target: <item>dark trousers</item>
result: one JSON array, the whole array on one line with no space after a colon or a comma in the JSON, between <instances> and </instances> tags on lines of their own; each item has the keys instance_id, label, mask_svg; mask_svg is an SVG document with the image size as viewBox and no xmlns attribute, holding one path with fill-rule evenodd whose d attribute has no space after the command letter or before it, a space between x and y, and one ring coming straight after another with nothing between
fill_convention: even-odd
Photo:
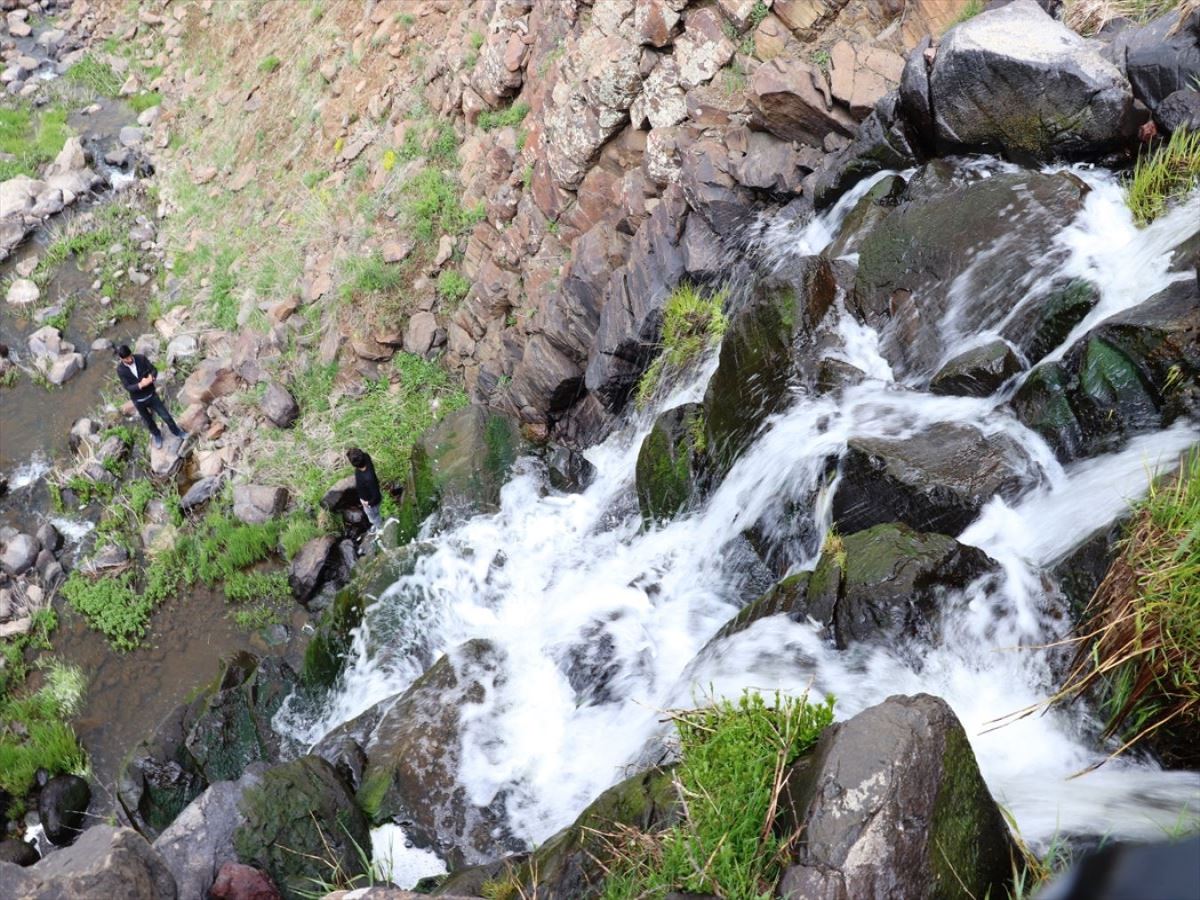
<instances>
[{"instance_id":1,"label":"dark trousers","mask_svg":"<svg viewBox=\"0 0 1200 900\"><path fill-rule=\"evenodd\" d=\"M162 435L154 420L153 414L156 413L176 437L181 437L183 433L172 417L161 397L155 394L149 399L141 403L135 402L138 411L152 436L159 439Z\"/></svg>"}]
</instances>

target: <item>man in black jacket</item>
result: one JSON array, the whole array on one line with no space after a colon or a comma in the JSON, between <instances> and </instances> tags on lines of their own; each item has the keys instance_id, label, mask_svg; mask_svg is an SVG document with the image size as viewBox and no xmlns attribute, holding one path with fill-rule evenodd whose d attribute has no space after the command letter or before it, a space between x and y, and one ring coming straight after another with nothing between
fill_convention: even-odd
<instances>
[{"instance_id":1,"label":"man in black jacket","mask_svg":"<svg viewBox=\"0 0 1200 900\"><path fill-rule=\"evenodd\" d=\"M382 527L380 508L382 494L372 461L369 455L359 448L355 447L347 450L347 457L354 468L355 484L359 499L372 529L377 530Z\"/></svg>"},{"instance_id":2,"label":"man in black jacket","mask_svg":"<svg viewBox=\"0 0 1200 900\"><path fill-rule=\"evenodd\" d=\"M188 436L175 422L162 399L157 394L155 383L158 370L145 356L133 353L127 345L121 345L117 351L118 358L117 373L122 384L129 393L138 411L151 434L154 448L162 448L162 436L154 420L154 413L158 415L174 435L182 441Z\"/></svg>"}]
</instances>

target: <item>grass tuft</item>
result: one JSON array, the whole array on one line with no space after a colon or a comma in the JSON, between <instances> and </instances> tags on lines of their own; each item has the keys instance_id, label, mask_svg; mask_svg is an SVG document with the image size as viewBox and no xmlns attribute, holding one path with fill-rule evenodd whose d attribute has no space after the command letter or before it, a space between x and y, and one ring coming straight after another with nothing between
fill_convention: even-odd
<instances>
[{"instance_id":1,"label":"grass tuft","mask_svg":"<svg viewBox=\"0 0 1200 900\"><path fill-rule=\"evenodd\" d=\"M1098 687L1106 717L1105 737L1117 737L1122 741L1114 756L1148 739L1194 736L1200 728L1200 448L1190 450L1174 478L1152 486L1148 495L1135 509L1119 555L1088 606L1072 669L1055 700L1072 700ZM1177 740L1167 743L1171 749L1182 742Z\"/></svg>"},{"instance_id":2,"label":"grass tuft","mask_svg":"<svg viewBox=\"0 0 1200 900\"><path fill-rule=\"evenodd\" d=\"M21 174L34 177L41 165L53 159L61 150L71 131L66 123L68 110L58 105L48 106L35 111L24 103L10 107L0 107L0 180L6 180Z\"/></svg>"},{"instance_id":3,"label":"grass tuft","mask_svg":"<svg viewBox=\"0 0 1200 900\"><path fill-rule=\"evenodd\" d=\"M488 110L481 112L477 120L477 126L486 132L505 127L515 127L522 122L530 110L530 105L521 101L501 110Z\"/></svg>"},{"instance_id":4,"label":"grass tuft","mask_svg":"<svg viewBox=\"0 0 1200 900\"><path fill-rule=\"evenodd\" d=\"M833 721L833 699L811 705L806 698L776 695L771 706L757 693L747 693L735 704L727 700L700 709L674 713L683 756L675 772L676 788L684 809L681 823L653 835L626 828L604 837L613 856L604 887L604 900L662 897L674 891L734 898L771 897L789 851L799 834L778 835L774 820L788 767L815 744L824 729Z\"/></svg>"},{"instance_id":5,"label":"grass tuft","mask_svg":"<svg viewBox=\"0 0 1200 900\"><path fill-rule=\"evenodd\" d=\"M728 292L724 289L706 298L694 285L684 282L668 297L664 305L661 351L643 375L638 386L636 400L638 407L645 407L653 396L668 371L677 371L699 358L705 350L719 342L725 331L727 323L722 309Z\"/></svg>"},{"instance_id":6,"label":"grass tuft","mask_svg":"<svg viewBox=\"0 0 1200 900\"><path fill-rule=\"evenodd\" d=\"M122 79L108 63L89 53L67 70L66 78L70 81L83 86L102 96L111 97L117 96L123 83Z\"/></svg>"},{"instance_id":7,"label":"grass tuft","mask_svg":"<svg viewBox=\"0 0 1200 900\"><path fill-rule=\"evenodd\" d=\"M67 720L79 710L86 687L86 679L78 668L54 660L45 667L45 682L38 691L22 696L14 695L0 697L0 789L11 795L17 803L32 789L38 768L44 768L52 775L67 773L86 775L88 771L87 759ZM0 815L8 817L10 810L0 810Z\"/></svg>"},{"instance_id":8,"label":"grass tuft","mask_svg":"<svg viewBox=\"0 0 1200 900\"><path fill-rule=\"evenodd\" d=\"M1151 152L1140 154L1133 173L1126 186L1126 201L1138 225L1145 226L1165 212L1171 203L1185 196L1200 184L1200 131L1189 132L1182 129L1173 134L1166 144L1161 144Z\"/></svg>"}]
</instances>

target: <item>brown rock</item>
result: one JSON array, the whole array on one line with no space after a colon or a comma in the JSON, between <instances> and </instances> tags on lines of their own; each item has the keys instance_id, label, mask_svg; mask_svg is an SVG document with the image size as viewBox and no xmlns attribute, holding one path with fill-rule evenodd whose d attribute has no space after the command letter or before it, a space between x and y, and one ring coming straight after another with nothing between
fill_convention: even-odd
<instances>
[{"instance_id":1,"label":"brown rock","mask_svg":"<svg viewBox=\"0 0 1200 900\"><path fill-rule=\"evenodd\" d=\"M186 380L179 394L179 402L187 406L194 404L207 404L216 399L232 394L238 389L239 380L228 360L204 359Z\"/></svg>"},{"instance_id":2,"label":"brown rock","mask_svg":"<svg viewBox=\"0 0 1200 900\"><path fill-rule=\"evenodd\" d=\"M768 14L754 31L755 49L755 55L762 60L768 60L785 52L791 52L795 55L791 49L797 42L782 21L775 16Z\"/></svg>"},{"instance_id":3,"label":"brown rock","mask_svg":"<svg viewBox=\"0 0 1200 900\"><path fill-rule=\"evenodd\" d=\"M846 112L834 106L822 73L812 65L797 60L778 57L760 65L752 77L749 99L756 112L756 123L784 140L804 142L818 147L830 132L847 136L853 135L856 123Z\"/></svg>"},{"instance_id":4,"label":"brown rock","mask_svg":"<svg viewBox=\"0 0 1200 900\"><path fill-rule=\"evenodd\" d=\"M663 47L670 43L681 15L667 0L639 0L634 9L634 27L641 43L659 47Z\"/></svg>"},{"instance_id":5,"label":"brown rock","mask_svg":"<svg viewBox=\"0 0 1200 900\"><path fill-rule=\"evenodd\" d=\"M187 406L178 419L180 427L190 433L199 434L209 427L210 422L206 407L200 403L194 403Z\"/></svg>"},{"instance_id":6,"label":"brown rock","mask_svg":"<svg viewBox=\"0 0 1200 900\"><path fill-rule=\"evenodd\" d=\"M406 352L424 356L432 348L438 327L436 317L430 312L419 312L410 317L403 339L403 347Z\"/></svg>"},{"instance_id":7,"label":"brown rock","mask_svg":"<svg viewBox=\"0 0 1200 900\"><path fill-rule=\"evenodd\" d=\"M282 900L282 896L269 876L260 870L237 862L227 862L222 866L210 891L211 900Z\"/></svg>"},{"instance_id":8,"label":"brown rock","mask_svg":"<svg viewBox=\"0 0 1200 900\"><path fill-rule=\"evenodd\" d=\"M718 14L711 8L696 10L688 16L684 33L676 42L676 58L679 62L679 83L685 88L693 88L708 81L733 57L736 47L724 32Z\"/></svg>"}]
</instances>

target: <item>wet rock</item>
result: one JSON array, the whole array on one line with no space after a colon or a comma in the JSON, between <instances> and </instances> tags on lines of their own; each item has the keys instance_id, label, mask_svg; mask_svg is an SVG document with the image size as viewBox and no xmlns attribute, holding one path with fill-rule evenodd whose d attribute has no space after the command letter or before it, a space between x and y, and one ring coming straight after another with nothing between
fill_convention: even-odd
<instances>
[{"instance_id":1,"label":"wet rock","mask_svg":"<svg viewBox=\"0 0 1200 900\"><path fill-rule=\"evenodd\" d=\"M31 568L36 560L40 547L36 538L27 534L17 534L0 542L0 567L10 575L19 576Z\"/></svg>"},{"instance_id":2,"label":"wet rock","mask_svg":"<svg viewBox=\"0 0 1200 900\"><path fill-rule=\"evenodd\" d=\"M891 92L880 99L873 110L860 125L853 141L845 148L825 158L818 169L813 187L813 201L817 209L823 209L831 205L861 180L888 169L905 169L924 159L924 153L900 114L898 94Z\"/></svg>"},{"instance_id":3,"label":"wet rock","mask_svg":"<svg viewBox=\"0 0 1200 900\"><path fill-rule=\"evenodd\" d=\"M177 707L159 725L155 732L132 749L122 764L117 783L117 798L124 813L137 830L152 840L172 823L189 803L203 792L207 784L185 745L189 724L204 708L205 700L203 696Z\"/></svg>"},{"instance_id":4,"label":"wet rock","mask_svg":"<svg viewBox=\"0 0 1200 900\"><path fill-rule=\"evenodd\" d=\"M485 703L497 678L503 678L504 657L489 641L473 640L442 657L387 710L365 748L368 760L359 794L360 801L373 822L403 821L410 837L421 845L435 847L451 867L476 864L523 846L507 830L503 791L485 807L475 805L457 777L462 757L461 710L465 704Z\"/></svg>"},{"instance_id":5,"label":"wet rock","mask_svg":"<svg viewBox=\"0 0 1200 900\"><path fill-rule=\"evenodd\" d=\"M221 868L211 891L211 900L283 900L282 896L270 877L258 869L235 862L227 862Z\"/></svg>"},{"instance_id":6,"label":"wet rock","mask_svg":"<svg viewBox=\"0 0 1200 900\"><path fill-rule=\"evenodd\" d=\"M718 368L709 383L704 400L704 417L709 449L717 471L726 471L744 450L767 417L780 409L788 396L788 386L798 374L796 346L821 323L837 295L840 264L821 257L807 257L792 262L778 272L758 281L751 299L733 314L721 345Z\"/></svg>"},{"instance_id":7,"label":"wet rock","mask_svg":"<svg viewBox=\"0 0 1200 900\"><path fill-rule=\"evenodd\" d=\"M271 726L271 719L296 684L296 675L285 662L275 657L258 658L243 651L229 660L220 679L206 691L188 719L184 747L206 782L239 779L252 763L261 762L273 763L279 761L281 739Z\"/></svg>"},{"instance_id":8,"label":"wet rock","mask_svg":"<svg viewBox=\"0 0 1200 900\"><path fill-rule=\"evenodd\" d=\"M1177 282L1140 305L1108 319L1079 339L1059 362L1044 363L1033 370L1011 402L1018 419L1039 433L1063 462L1117 449L1131 436L1165 427L1181 416L1200 416L1200 303L1200 289L1193 280Z\"/></svg>"},{"instance_id":9,"label":"wet rock","mask_svg":"<svg viewBox=\"0 0 1200 900\"><path fill-rule=\"evenodd\" d=\"M86 780L74 775L57 775L49 780L38 794L38 814L47 838L56 846L67 846L76 840L83 829L91 799L91 790Z\"/></svg>"},{"instance_id":10,"label":"wet rock","mask_svg":"<svg viewBox=\"0 0 1200 900\"><path fill-rule=\"evenodd\" d=\"M373 569L382 568L389 576L395 573L389 556L381 556L366 564L367 570L358 572L353 585L339 592L330 605L323 610L304 652L304 661L300 675L302 682L308 687L330 688L341 672L352 643L352 631L360 625L367 600L363 586L371 581ZM357 788L357 780L352 783Z\"/></svg>"},{"instance_id":11,"label":"wet rock","mask_svg":"<svg viewBox=\"0 0 1200 900\"><path fill-rule=\"evenodd\" d=\"M261 485L240 484L235 486L233 492L233 508L234 516L246 524L262 524L281 514L286 507L288 500L288 492L286 488Z\"/></svg>"},{"instance_id":12,"label":"wet rock","mask_svg":"<svg viewBox=\"0 0 1200 900\"><path fill-rule=\"evenodd\" d=\"M846 215L834 240L822 254L833 258L837 258L857 251L866 236L900 201L906 184L903 178L896 176L887 176L874 184Z\"/></svg>"},{"instance_id":13,"label":"wet rock","mask_svg":"<svg viewBox=\"0 0 1200 900\"><path fill-rule=\"evenodd\" d=\"M36 302L40 296L40 292L36 284L31 280L24 278L17 278L11 282L6 293L6 302L13 305L24 306Z\"/></svg>"},{"instance_id":14,"label":"wet rock","mask_svg":"<svg viewBox=\"0 0 1200 900\"><path fill-rule=\"evenodd\" d=\"M62 536L51 522L44 522L38 529L36 535L38 541L44 549L52 553L57 553L62 546L63 542Z\"/></svg>"},{"instance_id":15,"label":"wet rock","mask_svg":"<svg viewBox=\"0 0 1200 900\"><path fill-rule=\"evenodd\" d=\"M1009 345L1004 341L996 340L962 353L952 359L941 368L931 381L930 390L933 394L981 397L990 396L1007 380L1022 370L1020 361Z\"/></svg>"},{"instance_id":16,"label":"wet rock","mask_svg":"<svg viewBox=\"0 0 1200 900\"><path fill-rule=\"evenodd\" d=\"M937 139L944 146L1003 152L1011 156L1041 158L1096 156L1133 137L1132 91L1120 72L1088 42L1046 14L1034 0L1017 0L979 15L951 29L940 41L929 77L931 102Z\"/></svg>"},{"instance_id":17,"label":"wet rock","mask_svg":"<svg viewBox=\"0 0 1200 900\"><path fill-rule=\"evenodd\" d=\"M329 535L323 535L311 540L303 546L290 563L288 580L294 597L301 603L308 603L335 570L337 565L337 539Z\"/></svg>"},{"instance_id":18,"label":"wet rock","mask_svg":"<svg viewBox=\"0 0 1200 900\"><path fill-rule=\"evenodd\" d=\"M1058 234L1080 211L1088 188L1071 174L1012 173L976 180L939 161L925 166L911 181L898 205L872 229L861 244L853 303L859 316L882 331L881 350L900 378L913 373L932 375L943 351L942 325L952 311L957 334L972 335L996 326L1013 310L1014 288L1064 257Z\"/></svg>"},{"instance_id":19,"label":"wet rock","mask_svg":"<svg viewBox=\"0 0 1200 900\"><path fill-rule=\"evenodd\" d=\"M797 141L819 147L829 133L853 136L856 125L855 120L834 104L823 74L814 66L792 58L778 57L760 65L752 76L748 98L756 113L756 119L759 125L786 141Z\"/></svg>"},{"instance_id":20,"label":"wet rock","mask_svg":"<svg viewBox=\"0 0 1200 900\"><path fill-rule=\"evenodd\" d=\"M924 694L913 697L892 697L842 723L828 727L810 756L799 760L787 774L783 817L806 836L780 885L780 896L809 897L916 896L996 896L1007 890L1016 851L1003 816L984 783L963 727L943 700Z\"/></svg>"},{"instance_id":21,"label":"wet rock","mask_svg":"<svg viewBox=\"0 0 1200 900\"><path fill-rule=\"evenodd\" d=\"M1054 287L1046 298L1025 312L1018 312L1008 327L1004 328L1004 337L1020 349L1028 360L1036 362L1055 350L1094 307L1099 300L1099 290L1093 283L1080 279L1072 279L1063 285Z\"/></svg>"},{"instance_id":22,"label":"wet rock","mask_svg":"<svg viewBox=\"0 0 1200 900\"><path fill-rule=\"evenodd\" d=\"M596 471L595 466L580 452L560 447L553 447L546 453L545 460L549 483L554 489L568 493L581 493L591 484L595 477Z\"/></svg>"},{"instance_id":23,"label":"wet rock","mask_svg":"<svg viewBox=\"0 0 1200 900\"><path fill-rule=\"evenodd\" d=\"M125 147L134 148L138 147L143 143L144 137L143 130L136 126L123 126L118 133L118 139L121 145Z\"/></svg>"},{"instance_id":24,"label":"wet rock","mask_svg":"<svg viewBox=\"0 0 1200 900\"><path fill-rule=\"evenodd\" d=\"M171 874L147 842L132 829L97 824L87 830L74 845L51 854L34 866L24 868L0 862L0 882L16 898L112 898L136 897L140 900L176 900L178 894Z\"/></svg>"},{"instance_id":25,"label":"wet rock","mask_svg":"<svg viewBox=\"0 0 1200 900\"><path fill-rule=\"evenodd\" d=\"M1179 20L1180 12L1169 13L1140 28L1132 28L1118 36L1112 49L1119 65L1123 65L1135 96L1153 112L1157 112L1159 105L1178 90L1196 91L1196 79L1200 79L1200 43L1196 42L1200 29L1200 12L1193 8L1187 14L1187 21L1180 26Z\"/></svg>"},{"instance_id":26,"label":"wet rock","mask_svg":"<svg viewBox=\"0 0 1200 900\"><path fill-rule=\"evenodd\" d=\"M707 468L705 449L706 440L703 406L697 402L677 407L658 416L652 429L643 440L638 456L636 470L636 489L643 520L648 525L673 518L680 513L702 488Z\"/></svg>"},{"instance_id":27,"label":"wet rock","mask_svg":"<svg viewBox=\"0 0 1200 900\"><path fill-rule=\"evenodd\" d=\"M33 845L17 838L8 838L0 842L0 864L10 864L22 867L27 867L36 864L40 858L38 851Z\"/></svg>"},{"instance_id":28,"label":"wet rock","mask_svg":"<svg viewBox=\"0 0 1200 900\"><path fill-rule=\"evenodd\" d=\"M1042 474L1020 445L1003 433L986 435L973 426L938 423L907 439L852 437L841 465L841 478L833 502L833 518L841 533L851 533L884 522L902 522L918 530L956 535L975 519L983 505L996 494L1009 500L1040 480Z\"/></svg>"},{"instance_id":29,"label":"wet rock","mask_svg":"<svg viewBox=\"0 0 1200 900\"><path fill-rule=\"evenodd\" d=\"M234 845L240 861L260 867L268 873L286 898L300 897L310 890L315 879L326 877L332 864L349 879L364 875L364 861L357 848L370 847L370 837L367 822L350 792L329 763L319 757L306 756L266 771L260 784L246 791L238 807L244 818L234 834ZM296 847L323 848L321 856L294 852Z\"/></svg>"},{"instance_id":30,"label":"wet rock","mask_svg":"<svg viewBox=\"0 0 1200 900\"><path fill-rule=\"evenodd\" d=\"M247 789L261 783L263 773L268 767L262 763L253 763L237 781L219 781L211 785L185 808L154 842L153 846L173 875L181 897L207 898L223 866L237 859L233 843L233 834L242 820L237 808Z\"/></svg>"},{"instance_id":31,"label":"wet rock","mask_svg":"<svg viewBox=\"0 0 1200 900\"><path fill-rule=\"evenodd\" d=\"M476 512L494 511L498 507L500 490L523 446L518 427L512 420L489 412L477 406L471 406L449 415L423 435L413 448L407 480L399 512L399 540L404 543L414 537L422 522L437 509L446 523Z\"/></svg>"},{"instance_id":32,"label":"wet rock","mask_svg":"<svg viewBox=\"0 0 1200 900\"><path fill-rule=\"evenodd\" d=\"M186 512L207 502L219 493L224 480L218 476L201 478L194 483L180 499L180 509Z\"/></svg>"},{"instance_id":33,"label":"wet rock","mask_svg":"<svg viewBox=\"0 0 1200 900\"><path fill-rule=\"evenodd\" d=\"M299 416L300 411L296 400L288 390L277 383L272 382L260 402L260 409L272 423L281 428L289 428Z\"/></svg>"}]
</instances>

